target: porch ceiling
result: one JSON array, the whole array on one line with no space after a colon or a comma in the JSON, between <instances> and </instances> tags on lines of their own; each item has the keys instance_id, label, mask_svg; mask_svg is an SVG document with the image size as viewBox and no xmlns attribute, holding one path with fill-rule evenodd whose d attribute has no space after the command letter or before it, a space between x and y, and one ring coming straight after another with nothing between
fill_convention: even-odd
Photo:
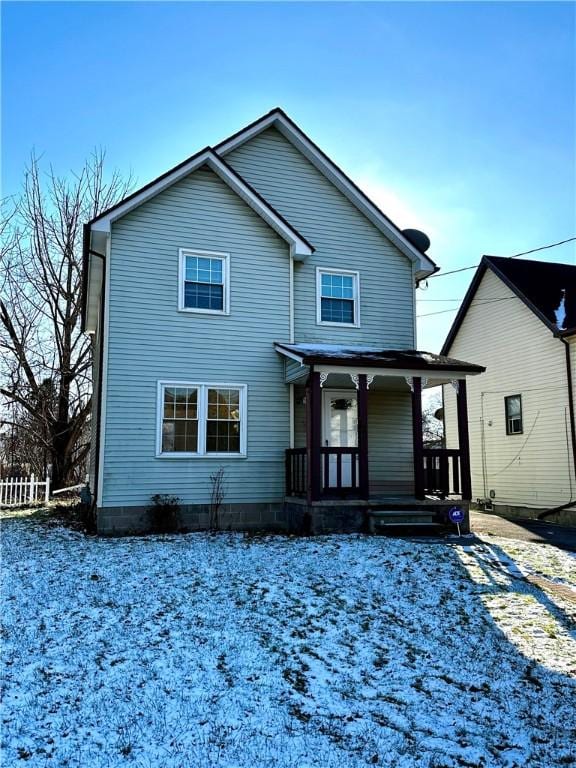
<instances>
[{"instance_id":1,"label":"porch ceiling","mask_svg":"<svg viewBox=\"0 0 576 768\"><path fill-rule=\"evenodd\" d=\"M331 344L288 344L277 342L274 348L282 355L299 363L302 367L303 377L307 375L309 366L313 366L314 370L329 374L331 379L339 378L351 374L364 373L378 378L381 386L394 386L392 378L417 376L427 379L427 386L434 386L471 375L477 375L486 369L482 366L437 354L415 350L391 350L368 347L354 347ZM299 378L293 375L292 380Z\"/></svg>"}]
</instances>

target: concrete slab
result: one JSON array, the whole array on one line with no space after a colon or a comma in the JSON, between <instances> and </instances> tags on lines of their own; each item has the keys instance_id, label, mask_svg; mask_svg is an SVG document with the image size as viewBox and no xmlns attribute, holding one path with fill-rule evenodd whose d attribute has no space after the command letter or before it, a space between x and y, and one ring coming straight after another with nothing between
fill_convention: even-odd
<instances>
[{"instance_id":1,"label":"concrete slab","mask_svg":"<svg viewBox=\"0 0 576 768\"><path fill-rule=\"evenodd\" d=\"M567 551L576 551L576 528L558 525L541 521L518 519L512 521L497 515L471 510L470 514L471 528L473 532L538 543L545 544L551 544Z\"/></svg>"}]
</instances>

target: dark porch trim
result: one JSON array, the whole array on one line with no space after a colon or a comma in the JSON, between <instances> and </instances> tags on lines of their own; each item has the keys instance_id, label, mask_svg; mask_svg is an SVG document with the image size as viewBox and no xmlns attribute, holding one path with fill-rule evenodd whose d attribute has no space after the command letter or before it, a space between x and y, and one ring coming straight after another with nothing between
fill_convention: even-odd
<instances>
[{"instance_id":1,"label":"dark porch trim","mask_svg":"<svg viewBox=\"0 0 576 768\"><path fill-rule=\"evenodd\" d=\"M357 427L358 431L359 467L359 494L362 499L369 499L369 464L368 441L368 386L366 374L358 374L358 423Z\"/></svg>"},{"instance_id":2,"label":"dark porch trim","mask_svg":"<svg viewBox=\"0 0 576 768\"><path fill-rule=\"evenodd\" d=\"M420 500L425 498L424 479L423 447L422 406L422 381L421 377L412 377L412 415L413 449L414 483L415 497Z\"/></svg>"},{"instance_id":3,"label":"dark porch trim","mask_svg":"<svg viewBox=\"0 0 576 768\"><path fill-rule=\"evenodd\" d=\"M468 422L467 395L467 388L465 379L458 380L457 399L457 408L458 440L460 455L460 466L462 495L462 499L467 501L471 500L472 494L469 433Z\"/></svg>"},{"instance_id":4,"label":"dark porch trim","mask_svg":"<svg viewBox=\"0 0 576 768\"><path fill-rule=\"evenodd\" d=\"M307 421L307 464L308 468L307 495L309 503L320 499L322 490L321 474L322 470L321 459L322 424L322 398L320 374L312 368L308 380L306 388L307 394L306 399Z\"/></svg>"}]
</instances>

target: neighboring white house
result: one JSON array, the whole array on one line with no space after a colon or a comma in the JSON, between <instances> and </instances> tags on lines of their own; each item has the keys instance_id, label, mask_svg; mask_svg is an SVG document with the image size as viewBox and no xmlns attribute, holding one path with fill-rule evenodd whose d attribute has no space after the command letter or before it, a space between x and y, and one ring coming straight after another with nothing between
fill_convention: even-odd
<instances>
[{"instance_id":1,"label":"neighboring white house","mask_svg":"<svg viewBox=\"0 0 576 768\"><path fill-rule=\"evenodd\" d=\"M532 516L543 510L565 505L576 500L575 455L576 445L574 386L576 379L576 265L484 256L442 350L442 354L469 357L486 367L486 373L469 383L468 396L473 500L499 511ZM454 444L456 418L454 390L444 386L446 439L448 448Z\"/></svg>"},{"instance_id":2,"label":"neighboring white house","mask_svg":"<svg viewBox=\"0 0 576 768\"><path fill-rule=\"evenodd\" d=\"M446 515L446 494L465 502L470 498L465 377L483 371L479 366L415 350L415 292L418 282L439 269L425 252L430 242L422 233L398 229L283 112L277 108L228 139L194 155L88 223L85 227L83 329L93 336L95 383L90 484L100 532L120 532L145 527L151 497L159 493L179 496L186 528L205 528L213 495L212 475L221 468L225 477L220 519L224 527L294 529L308 521L312 530L360 530L366 521L366 509L389 498L389 507L411 511L433 491L441 498L429 502L430 517ZM440 382L460 380L460 450L427 457L422 445L421 391L426 382Z\"/></svg>"}]
</instances>

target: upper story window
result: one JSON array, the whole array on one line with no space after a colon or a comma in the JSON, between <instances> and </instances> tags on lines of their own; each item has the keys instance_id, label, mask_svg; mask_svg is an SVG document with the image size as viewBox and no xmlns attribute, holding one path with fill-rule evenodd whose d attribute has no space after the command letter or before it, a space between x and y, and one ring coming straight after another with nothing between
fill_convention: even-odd
<instances>
[{"instance_id":1,"label":"upper story window","mask_svg":"<svg viewBox=\"0 0 576 768\"><path fill-rule=\"evenodd\" d=\"M359 272L353 271L322 268L317 268L317 324L359 326Z\"/></svg>"},{"instance_id":2,"label":"upper story window","mask_svg":"<svg viewBox=\"0 0 576 768\"><path fill-rule=\"evenodd\" d=\"M244 456L246 452L246 385L195 384L186 382L159 382L157 456L162 457L182 458L200 456Z\"/></svg>"},{"instance_id":3,"label":"upper story window","mask_svg":"<svg viewBox=\"0 0 576 768\"><path fill-rule=\"evenodd\" d=\"M179 282L179 309L185 311L216 314L229 314L229 255L221 253L180 249Z\"/></svg>"},{"instance_id":4,"label":"upper story window","mask_svg":"<svg viewBox=\"0 0 576 768\"><path fill-rule=\"evenodd\" d=\"M521 395L513 395L504 398L505 402L506 435L523 434L522 404Z\"/></svg>"}]
</instances>

